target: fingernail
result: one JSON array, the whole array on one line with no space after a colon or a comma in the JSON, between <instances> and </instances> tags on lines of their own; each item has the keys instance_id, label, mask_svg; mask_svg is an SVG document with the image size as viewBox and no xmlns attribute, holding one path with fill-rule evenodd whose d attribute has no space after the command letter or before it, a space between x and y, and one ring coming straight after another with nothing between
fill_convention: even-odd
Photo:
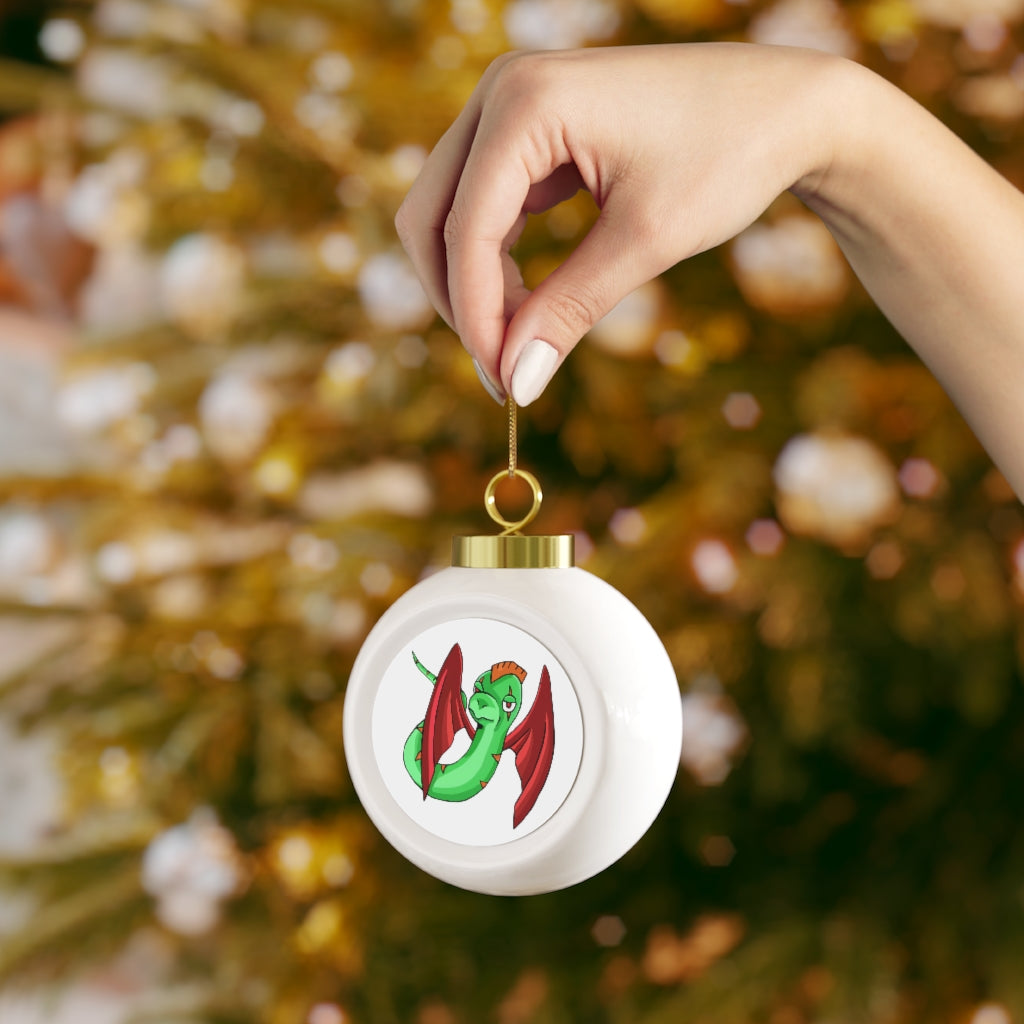
<instances>
[{"instance_id":1,"label":"fingernail","mask_svg":"<svg viewBox=\"0 0 1024 1024\"><path fill-rule=\"evenodd\" d=\"M559 357L559 351L541 339L533 339L525 347L519 357L513 372L511 382L511 393L517 405L526 406L533 402L543 391L553 376Z\"/></svg>"},{"instance_id":2,"label":"fingernail","mask_svg":"<svg viewBox=\"0 0 1024 1024\"><path fill-rule=\"evenodd\" d=\"M483 370L481 366L474 357L472 363L480 382L488 394L500 405L504 405L505 401L505 397L504 393L489 377Z\"/></svg>"}]
</instances>

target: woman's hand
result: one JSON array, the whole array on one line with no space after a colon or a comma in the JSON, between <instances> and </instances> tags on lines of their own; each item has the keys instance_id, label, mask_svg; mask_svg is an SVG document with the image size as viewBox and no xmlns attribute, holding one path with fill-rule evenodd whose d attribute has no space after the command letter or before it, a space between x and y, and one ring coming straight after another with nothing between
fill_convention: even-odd
<instances>
[{"instance_id":1,"label":"woman's hand","mask_svg":"<svg viewBox=\"0 0 1024 1024\"><path fill-rule=\"evenodd\" d=\"M751 223L783 191L790 189L823 219L879 307L936 374L1020 497L1024 488L1024 197L929 113L887 82L854 63L813 51L742 44L694 44L508 55L492 63L465 108L427 161L395 219L399 234L433 302L473 356L486 387L498 401L508 390L521 406L533 401L583 334L627 293L680 260L726 241ZM530 294L509 252L529 213L545 210L582 188L590 190L600 209L599 219L574 253Z\"/></svg>"},{"instance_id":2,"label":"woman's hand","mask_svg":"<svg viewBox=\"0 0 1024 1024\"><path fill-rule=\"evenodd\" d=\"M830 163L830 130L837 122L835 78L845 63L813 51L732 44L616 48L506 55L490 66L461 115L437 145L397 215L397 230L436 308L460 337L500 400L505 389L523 406L535 399L562 360L592 325L631 290L683 259L725 241L750 224L781 191L823 170ZM552 207L582 188L591 192L602 214L573 255L530 295L509 252L528 215Z\"/></svg>"}]
</instances>

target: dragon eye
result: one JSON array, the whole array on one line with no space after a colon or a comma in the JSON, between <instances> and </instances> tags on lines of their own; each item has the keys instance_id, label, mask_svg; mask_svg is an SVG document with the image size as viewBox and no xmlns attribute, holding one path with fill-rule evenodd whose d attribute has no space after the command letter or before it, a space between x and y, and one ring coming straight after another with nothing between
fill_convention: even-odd
<instances>
[{"instance_id":1,"label":"dragon eye","mask_svg":"<svg viewBox=\"0 0 1024 1024\"><path fill-rule=\"evenodd\" d=\"M505 699L502 703L502 707L504 711L508 714L514 710L516 706L516 701L509 699Z\"/></svg>"}]
</instances>

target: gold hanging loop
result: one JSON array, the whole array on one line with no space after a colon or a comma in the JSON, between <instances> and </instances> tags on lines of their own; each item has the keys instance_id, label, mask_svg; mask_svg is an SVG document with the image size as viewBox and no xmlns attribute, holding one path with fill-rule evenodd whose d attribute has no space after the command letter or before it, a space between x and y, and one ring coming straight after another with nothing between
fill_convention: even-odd
<instances>
[{"instance_id":1,"label":"gold hanging loop","mask_svg":"<svg viewBox=\"0 0 1024 1024\"><path fill-rule=\"evenodd\" d=\"M538 513L542 502L543 496L540 484L536 477L527 471L517 468L507 471L503 470L494 475L486 487L484 496L486 512L497 524L503 527L502 536L514 535L534 519ZM533 496L532 506L522 518L514 521L504 518L498 510L495 493L498 483L512 477L518 477L524 480L532 490Z\"/></svg>"}]
</instances>

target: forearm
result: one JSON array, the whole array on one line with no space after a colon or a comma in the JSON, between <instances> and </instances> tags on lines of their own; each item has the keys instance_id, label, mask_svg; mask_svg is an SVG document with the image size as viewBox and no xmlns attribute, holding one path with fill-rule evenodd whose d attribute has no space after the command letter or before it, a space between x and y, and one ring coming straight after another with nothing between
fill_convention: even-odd
<instances>
[{"instance_id":1,"label":"forearm","mask_svg":"<svg viewBox=\"0 0 1024 1024\"><path fill-rule=\"evenodd\" d=\"M928 113L888 83L851 64L838 91L837 130L829 168L800 182L793 190L826 222L856 273L885 314L937 376L1019 496L1024 497L1024 196Z\"/></svg>"}]
</instances>

